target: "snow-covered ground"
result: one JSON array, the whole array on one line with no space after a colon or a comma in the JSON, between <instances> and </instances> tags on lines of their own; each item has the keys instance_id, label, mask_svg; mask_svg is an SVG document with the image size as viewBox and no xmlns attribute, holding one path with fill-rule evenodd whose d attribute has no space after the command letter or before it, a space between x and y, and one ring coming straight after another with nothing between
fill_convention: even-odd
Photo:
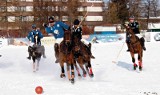
<instances>
[{"instance_id":1,"label":"snow-covered ground","mask_svg":"<svg viewBox=\"0 0 160 95\"><path fill-rule=\"evenodd\" d=\"M92 65L94 74L94 78L88 77L79 79L76 73L75 84L71 84L68 80L68 78L62 79L60 78L60 74L61 70L59 64L54 63L55 59L53 46L45 46L46 50L46 54L47 58L45 59L42 58L40 62L40 67L38 72L33 73L32 68L32 61L25 58L28 57L27 46L4 46L0 48L0 53L3 57L0 57L0 95L36 95L35 88L38 86L42 86L44 90L43 95L160 95L160 51L159 46L160 48L160 42L154 43L149 43L151 42L146 43L147 51L144 52L143 63L143 71L132 71L132 63L130 53L126 52L127 48L125 44L117 60L115 60L123 44L124 43L117 43L93 44L92 49L93 55L97 58L92 60ZM112 61L117 61L117 63L112 63Z\"/></svg>"}]
</instances>

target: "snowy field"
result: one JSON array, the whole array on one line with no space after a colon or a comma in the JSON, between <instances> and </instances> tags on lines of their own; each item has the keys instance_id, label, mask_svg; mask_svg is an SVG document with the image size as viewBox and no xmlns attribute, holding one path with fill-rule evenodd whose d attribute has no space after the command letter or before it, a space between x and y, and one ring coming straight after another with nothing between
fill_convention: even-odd
<instances>
[{"instance_id":1,"label":"snowy field","mask_svg":"<svg viewBox=\"0 0 160 95\"><path fill-rule=\"evenodd\" d=\"M42 58L40 62L40 66L39 71L33 74L32 67L32 61L25 58L28 56L27 47L25 46L4 46L0 48L0 53L3 57L0 57L0 95L36 95L35 90L36 86L42 86L44 90L43 95L160 95L160 42L152 43L148 42L146 45L147 51L144 52L143 63L143 71L133 71L132 67L132 63L130 53L126 52L127 48L125 44L120 55L117 60L116 58L123 44L124 43L120 43L92 44L92 50L93 54L97 59L92 59L92 63L94 78L88 77L79 79L76 72L75 84L71 84L68 80L68 78L62 79L60 78L60 74L61 70L59 64L54 63L55 60L53 46L45 46L46 50L46 54L47 58L46 59ZM113 61L117 61L117 63L111 63Z\"/></svg>"}]
</instances>

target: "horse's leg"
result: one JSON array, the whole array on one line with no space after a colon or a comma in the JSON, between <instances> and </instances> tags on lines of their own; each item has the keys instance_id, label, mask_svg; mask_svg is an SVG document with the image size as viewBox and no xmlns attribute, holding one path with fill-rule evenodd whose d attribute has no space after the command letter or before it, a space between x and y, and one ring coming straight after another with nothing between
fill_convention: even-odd
<instances>
[{"instance_id":1,"label":"horse's leg","mask_svg":"<svg viewBox=\"0 0 160 95\"><path fill-rule=\"evenodd\" d=\"M134 53L131 52L130 54L131 54L133 65L133 69L136 70L137 66L137 64L135 62Z\"/></svg>"},{"instance_id":2,"label":"horse's leg","mask_svg":"<svg viewBox=\"0 0 160 95\"><path fill-rule=\"evenodd\" d=\"M71 80L70 69L70 67L68 63L67 64L67 69L68 79Z\"/></svg>"},{"instance_id":3,"label":"horse's leg","mask_svg":"<svg viewBox=\"0 0 160 95\"><path fill-rule=\"evenodd\" d=\"M74 83L74 64L72 62L71 67L71 83Z\"/></svg>"},{"instance_id":4,"label":"horse's leg","mask_svg":"<svg viewBox=\"0 0 160 95\"><path fill-rule=\"evenodd\" d=\"M64 62L60 62L61 70L61 75L60 76L61 78L65 77L65 73L64 66Z\"/></svg>"},{"instance_id":5,"label":"horse's leg","mask_svg":"<svg viewBox=\"0 0 160 95\"><path fill-rule=\"evenodd\" d=\"M142 53L143 51L139 53L138 56L139 68L140 72L142 69Z\"/></svg>"},{"instance_id":6,"label":"horse's leg","mask_svg":"<svg viewBox=\"0 0 160 95\"><path fill-rule=\"evenodd\" d=\"M84 63L82 58L79 59L81 60L78 60L79 65L83 72L83 77L86 77L86 70L85 70L83 65ZM87 68L88 68L88 67L87 66Z\"/></svg>"},{"instance_id":7,"label":"horse's leg","mask_svg":"<svg viewBox=\"0 0 160 95\"><path fill-rule=\"evenodd\" d=\"M83 72L83 77L86 77L86 72L84 68L82 63L79 64L79 65L81 68Z\"/></svg>"},{"instance_id":8,"label":"horse's leg","mask_svg":"<svg viewBox=\"0 0 160 95\"><path fill-rule=\"evenodd\" d=\"M89 60L88 63L89 73L90 77L94 77L93 70L92 72L91 62Z\"/></svg>"},{"instance_id":9,"label":"horse's leg","mask_svg":"<svg viewBox=\"0 0 160 95\"><path fill-rule=\"evenodd\" d=\"M43 58L46 58L45 51L45 47L43 46L41 46Z\"/></svg>"},{"instance_id":10,"label":"horse's leg","mask_svg":"<svg viewBox=\"0 0 160 95\"><path fill-rule=\"evenodd\" d=\"M74 61L74 65L78 74L79 77L81 77L81 75L78 67L75 60Z\"/></svg>"},{"instance_id":11,"label":"horse's leg","mask_svg":"<svg viewBox=\"0 0 160 95\"><path fill-rule=\"evenodd\" d=\"M33 72L37 71L35 69L35 63L36 65L35 61L35 57L32 57L33 63Z\"/></svg>"},{"instance_id":12,"label":"horse's leg","mask_svg":"<svg viewBox=\"0 0 160 95\"><path fill-rule=\"evenodd\" d=\"M39 66L40 58L38 58L37 61L36 71L38 71L39 70Z\"/></svg>"}]
</instances>

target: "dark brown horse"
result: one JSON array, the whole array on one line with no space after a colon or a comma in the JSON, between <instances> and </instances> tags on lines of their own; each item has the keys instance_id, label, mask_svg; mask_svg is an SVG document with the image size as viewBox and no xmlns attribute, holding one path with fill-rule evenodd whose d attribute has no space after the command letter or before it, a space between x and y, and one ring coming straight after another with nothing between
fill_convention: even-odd
<instances>
[{"instance_id":1,"label":"dark brown horse","mask_svg":"<svg viewBox=\"0 0 160 95\"><path fill-rule=\"evenodd\" d=\"M133 31L130 27L126 27L126 30L129 34L130 39L130 43L128 45L130 49L130 53L132 58L133 66L133 68L135 71L138 66L139 65L139 69L141 72L142 68L142 64L143 50L141 43L141 40L135 35ZM134 55L137 54L138 54L138 65L135 63L135 59Z\"/></svg>"},{"instance_id":2,"label":"dark brown horse","mask_svg":"<svg viewBox=\"0 0 160 95\"><path fill-rule=\"evenodd\" d=\"M76 63L77 62L81 68L83 72L83 76L85 77L86 76L86 72L83 66L84 65L85 65L87 72L91 78L92 77L94 76L94 75L92 71L91 60L91 53L90 48L91 50L91 45L89 42L89 47L88 47L83 43L81 42L77 36L73 36L73 45L74 59L75 65Z\"/></svg>"},{"instance_id":3,"label":"dark brown horse","mask_svg":"<svg viewBox=\"0 0 160 95\"><path fill-rule=\"evenodd\" d=\"M72 45L71 36L71 32L69 31L65 31L64 35L63 40L60 44L60 45L56 43L54 47L55 48L55 52L56 58L57 58L59 63L61 67L61 72L60 76L61 78L65 77L64 63L68 64L67 65L67 67L68 79L72 82L70 83L74 83L74 61L73 57L74 58L72 50ZM70 66L71 68L71 75L70 72Z\"/></svg>"}]
</instances>

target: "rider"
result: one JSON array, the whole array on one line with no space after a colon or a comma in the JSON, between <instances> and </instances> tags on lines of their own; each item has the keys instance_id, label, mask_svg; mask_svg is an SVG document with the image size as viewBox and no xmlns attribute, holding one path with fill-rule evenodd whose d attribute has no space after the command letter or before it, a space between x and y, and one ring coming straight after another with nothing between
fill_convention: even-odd
<instances>
[{"instance_id":1,"label":"rider","mask_svg":"<svg viewBox=\"0 0 160 95\"><path fill-rule=\"evenodd\" d=\"M28 38L30 42L30 46L28 47L29 57L26 58L31 59L31 54L32 56L31 52L31 49L34 45L35 44L39 43L38 44L40 47L41 45L41 40L43 37L43 33L42 35L41 31L36 29L36 25L34 23L32 26L32 31L29 32L27 38ZM35 38L35 35L38 35L39 39L40 38L37 43L36 42L34 38ZM43 55L44 59L46 57L44 53Z\"/></svg>"},{"instance_id":2,"label":"rider","mask_svg":"<svg viewBox=\"0 0 160 95\"><path fill-rule=\"evenodd\" d=\"M70 28L68 25L60 21L55 21L53 17L51 15L51 18L50 16L48 20L49 24L43 24L43 26L44 26L47 33L53 35L56 40L56 43L60 43L63 39L64 33L65 30L69 30Z\"/></svg>"},{"instance_id":3,"label":"rider","mask_svg":"<svg viewBox=\"0 0 160 95\"><path fill-rule=\"evenodd\" d=\"M72 38L75 36L78 37L79 41L81 41L82 37L82 29L79 24L81 22L77 19L75 19L73 23L74 25L73 24L71 31L72 29ZM92 54L90 48L86 45L85 45L91 55L91 58L95 59L95 58ZM73 40L74 39L72 39L72 40Z\"/></svg>"},{"instance_id":4,"label":"rider","mask_svg":"<svg viewBox=\"0 0 160 95\"><path fill-rule=\"evenodd\" d=\"M49 24L45 24L44 22L43 26L44 26L47 33L53 35L56 40L56 43L61 43L63 39L65 29L66 30L70 30L70 27L66 24L61 21L55 21L53 17L51 15L51 18L50 16L48 20ZM58 59L56 59L55 63L58 63ZM57 56L57 54L54 55Z\"/></svg>"},{"instance_id":5,"label":"rider","mask_svg":"<svg viewBox=\"0 0 160 95\"><path fill-rule=\"evenodd\" d=\"M136 21L135 20L134 16L132 16L129 18L129 22L128 27L129 25L132 29L135 35L140 39L143 50L146 50L145 45L145 43L144 45L145 41L144 39L140 34L139 27L139 23ZM126 39L127 47L130 42L129 34L127 32L126 35ZM127 51L131 51L129 49L129 46Z\"/></svg>"}]
</instances>

